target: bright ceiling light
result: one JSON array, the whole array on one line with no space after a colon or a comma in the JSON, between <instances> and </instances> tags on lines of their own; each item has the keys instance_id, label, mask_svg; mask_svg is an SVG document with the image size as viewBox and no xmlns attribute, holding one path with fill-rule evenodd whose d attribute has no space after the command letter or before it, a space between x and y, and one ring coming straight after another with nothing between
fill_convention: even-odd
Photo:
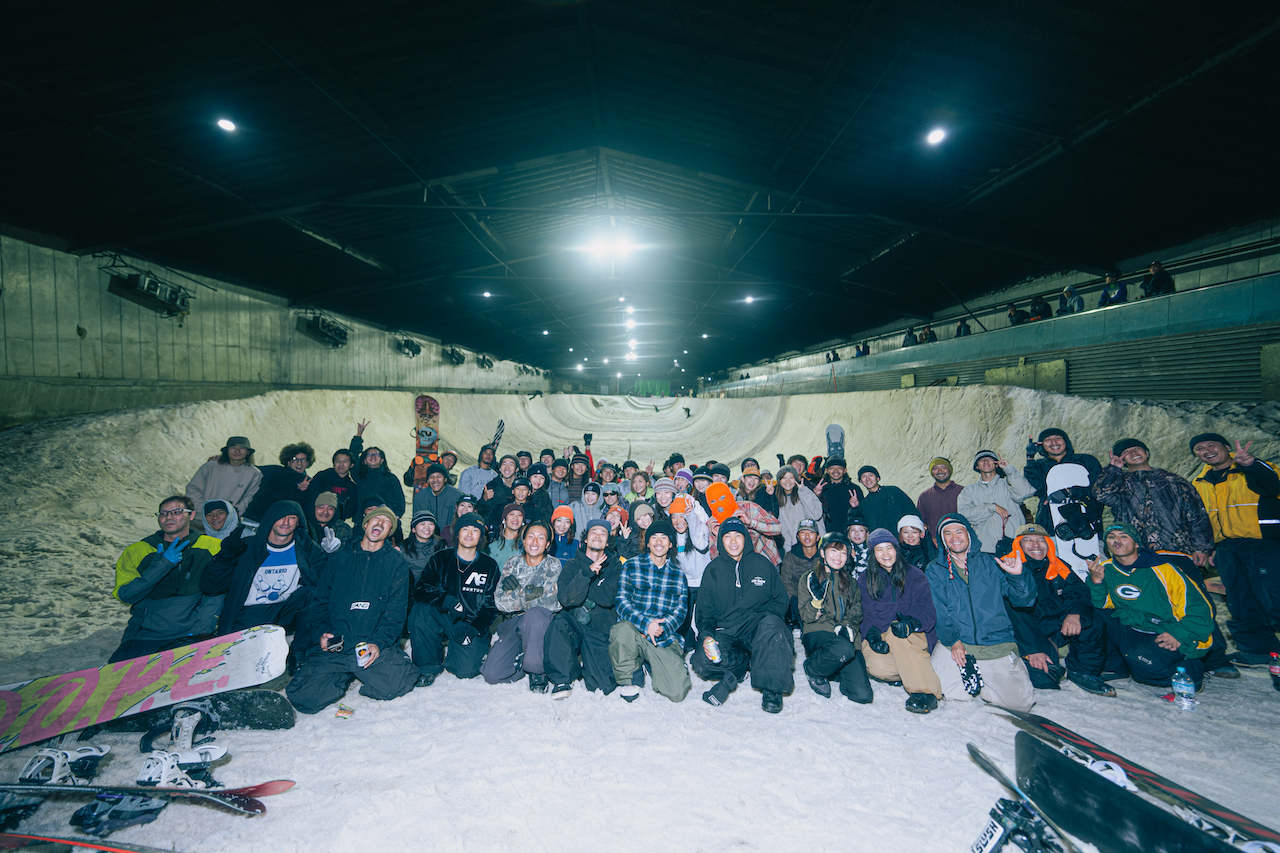
<instances>
[{"instance_id":1,"label":"bright ceiling light","mask_svg":"<svg viewBox=\"0 0 1280 853\"><path fill-rule=\"evenodd\" d=\"M598 239L588 245L588 251L594 256L602 258L608 255L609 248L604 240Z\"/></svg>"},{"instance_id":2,"label":"bright ceiling light","mask_svg":"<svg viewBox=\"0 0 1280 853\"><path fill-rule=\"evenodd\" d=\"M755 297L751 296L747 296L745 300L747 304L753 303Z\"/></svg>"},{"instance_id":3,"label":"bright ceiling light","mask_svg":"<svg viewBox=\"0 0 1280 853\"><path fill-rule=\"evenodd\" d=\"M633 339L628 341L629 348L634 349L636 346L636 341Z\"/></svg>"},{"instance_id":4,"label":"bright ceiling light","mask_svg":"<svg viewBox=\"0 0 1280 853\"><path fill-rule=\"evenodd\" d=\"M621 302L625 302L625 296L619 296L618 301Z\"/></svg>"},{"instance_id":5,"label":"bright ceiling light","mask_svg":"<svg viewBox=\"0 0 1280 853\"><path fill-rule=\"evenodd\" d=\"M625 324L626 328L630 329L634 329L636 324L634 320L628 319Z\"/></svg>"},{"instance_id":6,"label":"bright ceiling light","mask_svg":"<svg viewBox=\"0 0 1280 853\"><path fill-rule=\"evenodd\" d=\"M680 371L685 372L685 369L683 368L680 369L682 370Z\"/></svg>"},{"instance_id":7,"label":"bright ceiling light","mask_svg":"<svg viewBox=\"0 0 1280 853\"><path fill-rule=\"evenodd\" d=\"M228 119L224 118L217 121L217 126L225 131L230 132L236 130L236 126L234 122Z\"/></svg>"},{"instance_id":8,"label":"bright ceiling light","mask_svg":"<svg viewBox=\"0 0 1280 853\"><path fill-rule=\"evenodd\" d=\"M577 370L581 371L584 369L583 368L582 364L579 364L575 367L577 367Z\"/></svg>"},{"instance_id":9,"label":"bright ceiling light","mask_svg":"<svg viewBox=\"0 0 1280 853\"><path fill-rule=\"evenodd\" d=\"M615 239L613 246L615 254L622 256L626 256L630 254L634 247L628 238L624 236L620 236Z\"/></svg>"},{"instance_id":10,"label":"bright ceiling light","mask_svg":"<svg viewBox=\"0 0 1280 853\"><path fill-rule=\"evenodd\" d=\"M708 335L705 333L703 333L701 337L704 339L708 338Z\"/></svg>"},{"instance_id":11,"label":"bright ceiling light","mask_svg":"<svg viewBox=\"0 0 1280 853\"><path fill-rule=\"evenodd\" d=\"M545 335L549 335L549 330L543 330L542 334L545 336Z\"/></svg>"},{"instance_id":12,"label":"bright ceiling light","mask_svg":"<svg viewBox=\"0 0 1280 853\"><path fill-rule=\"evenodd\" d=\"M684 350L683 353L684 354L688 354L688 350Z\"/></svg>"},{"instance_id":13,"label":"bright ceiling light","mask_svg":"<svg viewBox=\"0 0 1280 853\"><path fill-rule=\"evenodd\" d=\"M947 134L945 130L941 128L935 128L927 134L926 141L932 145L938 145L946 138Z\"/></svg>"},{"instance_id":14,"label":"bright ceiling light","mask_svg":"<svg viewBox=\"0 0 1280 853\"><path fill-rule=\"evenodd\" d=\"M491 296L491 292L487 291L485 291L482 295L486 298L490 298Z\"/></svg>"},{"instance_id":15,"label":"bright ceiling light","mask_svg":"<svg viewBox=\"0 0 1280 853\"><path fill-rule=\"evenodd\" d=\"M617 378L621 378L622 374L623 373L619 372L615 375L617 375Z\"/></svg>"},{"instance_id":16,"label":"bright ceiling light","mask_svg":"<svg viewBox=\"0 0 1280 853\"><path fill-rule=\"evenodd\" d=\"M627 361L633 361L637 358L634 352L628 352L625 357Z\"/></svg>"},{"instance_id":17,"label":"bright ceiling light","mask_svg":"<svg viewBox=\"0 0 1280 853\"><path fill-rule=\"evenodd\" d=\"M608 364L609 363L609 359L608 358L604 358L603 361L604 364Z\"/></svg>"},{"instance_id":18,"label":"bright ceiling light","mask_svg":"<svg viewBox=\"0 0 1280 853\"><path fill-rule=\"evenodd\" d=\"M628 314L634 313L635 309L634 306L627 306L627 310L626 308Z\"/></svg>"},{"instance_id":19,"label":"bright ceiling light","mask_svg":"<svg viewBox=\"0 0 1280 853\"><path fill-rule=\"evenodd\" d=\"M573 352L575 348L571 347L567 349L569 352Z\"/></svg>"}]
</instances>

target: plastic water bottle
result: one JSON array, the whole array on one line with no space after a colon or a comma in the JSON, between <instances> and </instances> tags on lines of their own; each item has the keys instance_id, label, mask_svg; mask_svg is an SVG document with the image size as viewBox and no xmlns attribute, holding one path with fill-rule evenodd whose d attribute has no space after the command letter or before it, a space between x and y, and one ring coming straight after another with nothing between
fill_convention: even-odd
<instances>
[{"instance_id":1,"label":"plastic water bottle","mask_svg":"<svg viewBox=\"0 0 1280 853\"><path fill-rule=\"evenodd\" d=\"M1175 699L1175 703L1184 710L1194 711L1198 704L1195 695L1196 691L1193 680L1187 674L1184 666L1179 666L1176 673L1171 680L1171 684Z\"/></svg>"},{"instance_id":2,"label":"plastic water bottle","mask_svg":"<svg viewBox=\"0 0 1280 853\"><path fill-rule=\"evenodd\" d=\"M1273 686L1276 691L1280 691L1280 653L1272 652L1271 656L1269 669L1272 680Z\"/></svg>"}]
</instances>

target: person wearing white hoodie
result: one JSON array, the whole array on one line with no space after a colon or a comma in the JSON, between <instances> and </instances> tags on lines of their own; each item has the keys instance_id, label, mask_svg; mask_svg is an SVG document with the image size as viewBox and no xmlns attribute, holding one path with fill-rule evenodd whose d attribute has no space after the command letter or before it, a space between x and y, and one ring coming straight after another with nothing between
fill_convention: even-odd
<instances>
[{"instance_id":1,"label":"person wearing white hoodie","mask_svg":"<svg viewBox=\"0 0 1280 853\"><path fill-rule=\"evenodd\" d=\"M703 574L711 559L709 552L710 534L700 506L693 498L687 495L678 495L669 506L670 520L676 532L676 541L673 545L678 564L684 572L688 587L688 603L685 618L678 632L687 650L692 650L696 645L696 636L693 625L694 613Z\"/></svg>"},{"instance_id":2,"label":"person wearing white hoodie","mask_svg":"<svg viewBox=\"0 0 1280 853\"><path fill-rule=\"evenodd\" d=\"M1001 538L1015 538L1018 528L1026 523L1021 503L1035 494L1035 489L1021 473L1003 458L989 450L979 450L974 459L974 470L980 474L980 480L964 487L957 500L957 511L969 521L977 536L983 552L994 554Z\"/></svg>"},{"instance_id":3,"label":"person wearing white hoodie","mask_svg":"<svg viewBox=\"0 0 1280 853\"><path fill-rule=\"evenodd\" d=\"M815 493L800 480L793 467L785 465L779 469L778 484L774 494L779 508L778 517L782 527L784 542L783 554L787 553L797 542L797 531L801 521L808 519L816 519L819 539L826 532L823 517L823 505Z\"/></svg>"}]
</instances>

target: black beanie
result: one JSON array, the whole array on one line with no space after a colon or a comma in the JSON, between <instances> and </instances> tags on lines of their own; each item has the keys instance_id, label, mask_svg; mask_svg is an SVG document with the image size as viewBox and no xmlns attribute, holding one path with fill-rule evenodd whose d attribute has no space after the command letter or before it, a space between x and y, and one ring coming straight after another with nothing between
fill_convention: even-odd
<instances>
[{"instance_id":1,"label":"black beanie","mask_svg":"<svg viewBox=\"0 0 1280 853\"><path fill-rule=\"evenodd\" d=\"M1142 449L1150 455L1149 448L1141 440L1134 438L1128 438L1117 441L1112 448L1112 455L1118 457L1126 450L1132 448L1137 447Z\"/></svg>"},{"instance_id":2,"label":"black beanie","mask_svg":"<svg viewBox=\"0 0 1280 853\"><path fill-rule=\"evenodd\" d=\"M1059 428L1046 428L1040 432L1038 439L1039 442L1043 442L1045 438L1052 435L1056 435L1062 437L1064 440L1069 441L1069 437L1066 432Z\"/></svg>"},{"instance_id":3,"label":"black beanie","mask_svg":"<svg viewBox=\"0 0 1280 853\"><path fill-rule=\"evenodd\" d=\"M1204 441L1215 441L1220 443L1230 450L1230 445L1222 435L1215 433L1203 433L1193 437L1190 441L1190 448L1192 453L1194 453L1194 449L1197 444Z\"/></svg>"},{"instance_id":4,"label":"black beanie","mask_svg":"<svg viewBox=\"0 0 1280 853\"><path fill-rule=\"evenodd\" d=\"M860 480L863 474L868 473L874 474L880 480L880 475L878 471L874 466L868 465L864 465L858 470L857 477Z\"/></svg>"},{"instance_id":5,"label":"black beanie","mask_svg":"<svg viewBox=\"0 0 1280 853\"><path fill-rule=\"evenodd\" d=\"M677 544L677 535L673 525L669 521L659 518L652 522L646 532L646 541L651 540L654 535L659 534L666 535L673 549Z\"/></svg>"}]
</instances>

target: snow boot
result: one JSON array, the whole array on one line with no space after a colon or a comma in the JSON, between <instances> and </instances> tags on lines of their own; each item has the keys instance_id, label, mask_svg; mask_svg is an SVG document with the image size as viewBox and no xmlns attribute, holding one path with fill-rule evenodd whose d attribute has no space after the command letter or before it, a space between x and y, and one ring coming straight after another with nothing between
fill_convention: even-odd
<instances>
[{"instance_id":1,"label":"snow boot","mask_svg":"<svg viewBox=\"0 0 1280 853\"><path fill-rule=\"evenodd\" d=\"M102 837L122 828L149 823L155 820L162 809L168 804L168 800L113 793L101 794L91 803L76 811L70 819L70 824L93 836Z\"/></svg>"},{"instance_id":2,"label":"snow boot","mask_svg":"<svg viewBox=\"0 0 1280 853\"><path fill-rule=\"evenodd\" d=\"M433 672L431 673L420 674L416 682L415 687L416 688L428 687L432 685L440 674Z\"/></svg>"},{"instance_id":3,"label":"snow boot","mask_svg":"<svg viewBox=\"0 0 1280 853\"><path fill-rule=\"evenodd\" d=\"M723 705L727 700L729 695L738 685L737 677L731 672L727 672L721 681L717 682L712 688L703 693L702 699L709 704L717 707Z\"/></svg>"},{"instance_id":4,"label":"snow boot","mask_svg":"<svg viewBox=\"0 0 1280 853\"><path fill-rule=\"evenodd\" d=\"M549 690L549 682L547 674L530 673L528 677L530 691L535 693L544 694Z\"/></svg>"},{"instance_id":5,"label":"snow boot","mask_svg":"<svg viewBox=\"0 0 1280 853\"><path fill-rule=\"evenodd\" d=\"M573 686L569 683L561 683L554 686L551 692L551 698L554 700L560 700L568 698L571 694Z\"/></svg>"},{"instance_id":6,"label":"snow boot","mask_svg":"<svg viewBox=\"0 0 1280 853\"><path fill-rule=\"evenodd\" d=\"M1206 674L1216 678L1229 679L1237 679L1241 677L1241 673L1235 665L1228 664L1211 670L1209 670Z\"/></svg>"},{"instance_id":7,"label":"snow boot","mask_svg":"<svg viewBox=\"0 0 1280 853\"><path fill-rule=\"evenodd\" d=\"M782 694L774 691L763 691L762 700L762 708L766 713L777 714L781 712L783 708L783 699Z\"/></svg>"},{"instance_id":8,"label":"snow boot","mask_svg":"<svg viewBox=\"0 0 1280 853\"><path fill-rule=\"evenodd\" d=\"M806 666L805 673L809 684L815 693L825 698L830 698L832 694L832 690L829 680L823 677L815 676L809 673Z\"/></svg>"},{"instance_id":9,"label":"snow boot","mask_svg":"<svg viewBox=\"0 0 1280 853\"><path fill-rule=\"evenodd\" d=\"M921 714L929 713L937 708L937 699L932 694L924 693L915 693L910 695L906 701L905 706L906 710L912 713Z\"/></svg>"},{"instance_id":10,"label":"snow boot","mask_svg":"<svg viewBox=\"0 0 1280 853\"><path fill-rule=\"evenodd\" d=\"M1115 697L1117 692L1099 677L1069 670L1066 677L1082 690L1095 695L1106 697Z\"/></svg>"}]
</instances>

